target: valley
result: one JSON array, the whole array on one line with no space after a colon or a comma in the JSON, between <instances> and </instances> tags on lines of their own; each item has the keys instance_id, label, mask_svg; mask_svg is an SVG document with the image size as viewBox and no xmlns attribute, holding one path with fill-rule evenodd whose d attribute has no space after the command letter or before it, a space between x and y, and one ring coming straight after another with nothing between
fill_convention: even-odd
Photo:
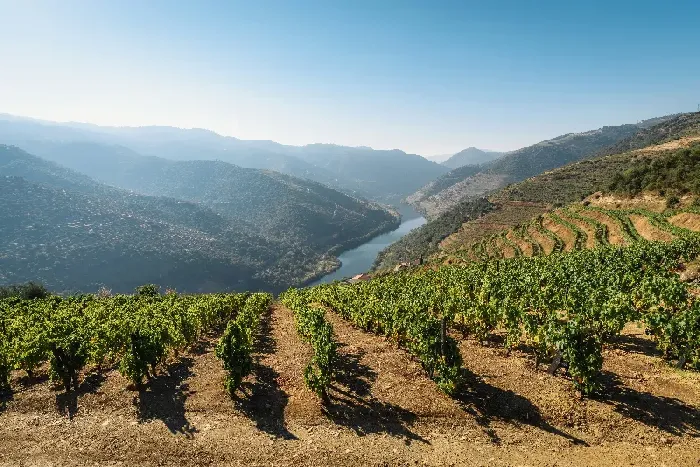
<instances>
[{"instance_id":1,"label":"valley","mask_svg":"<svg viewBox=\"0 0 700 467\"><path fill-rule=\"evenodd\" d=\"M0 147L3 237L12 239L3 249L1 283L17 283L44 278L47 272L66 271L58 296L34 285L0 288L0 434L8 448L0 456L0 465L64 463L74 465L114 462L131 465L263 463L289 465L335 464L589 465L669 463L694 466L700 437L700 255L699 114L683 114L644 129L606 149L480 195L468 195L428 222L405 206L390 209L378 202L353 197L316 182L214 161L177 161L141 156L112 158L109 173L86 168L83 174L9 146ZM118 276L129 280L91 294L64 293L82 282L95 289ZM375 268L353 284L336 280L369 270ZM296 273L303 263L307 276Z\"/></svg>"}]
</instances>

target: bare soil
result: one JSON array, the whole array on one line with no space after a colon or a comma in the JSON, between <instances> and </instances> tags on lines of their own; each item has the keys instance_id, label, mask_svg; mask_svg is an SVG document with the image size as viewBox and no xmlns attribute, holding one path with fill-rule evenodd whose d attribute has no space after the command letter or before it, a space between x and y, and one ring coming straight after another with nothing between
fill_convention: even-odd
<instances>
[{"instance_id":1,"label":"bare soil","mask_svg":"<svg viewBox=\"0 0 700 467\"><path fill-rule=\"evenodd\" d=\"M0 466L108 465L117 466L194 465L333 465L357 467L367 465L517 465L548 466L635 465L699 466L700 456L700 374L673 369L661 361L644 331L631 325L616 342L605 349L604 398L580 400L565 375L549 376L542 368L536 369L527 348L516 349L508 357L498 343L498 335L487 347L468 339L459 341L465 368L465 388L455 397L445 396L426 376L418 362L384 338L358 330L332 313L327 314L341 347L338 374L325 405L304 386L302 374L312 350L297 337L292 313L277 305L263 321L253 372L234 401L222 391L223 369L213 353L214 336L204 340L199 347L169 362L144 391L128 391L126 380L113 370L87 372L79 390L67 396L51 387L43 374L30 381L18 374L13 377L14 395L4 398L0 414Z\"/></svg>"},{"instance_id":2,"label":"bare soil","mask_svg":"<svg viewBox=\"0 0 700 467\"><path fill-rule=\"evenodd\" d=\"M556 221L552 218L546 214L543 221L543 225L546 229L550 231L560 238L565 244L564 251L570 251L574 250L576 238L574 233L570 229Z\"/></svg>"},{"instance_id":3,"label":"bare soil","mask_svg":"<svg viewBox=\"0 0 700 467\"><path fill-rule=\"evenodd\" d=\"M439 248L448 252L466 248L490 235L527 222L548 210L548 206L538 203L517 202L497 200L491 200L497 205L496 209L476 219L464 223L459 230L442 241Z\"/></svg>"},{"instance_id":4,"label":"bare soil","mask_svg":"<svg viewBox=\"0 0 700 467\"><path fill-rule=\"evenodd\" d=\"M680 213L668 219L673 225L697 232L700 232L700 214L686 212L684 213Z\"/></svg>"},{"instance_id":5,"label":"bare soil","mask_svg":"<svg viewBox=\"0 0 700 467\"><path fill-rule=\"evenodd\" d=\"M551 254L556 246L554 241L545 235L541 233L538 229L533 226L529 226L528 231L533 239L542 247L544 254Z\"/></svg>"},{"instance_id":6,"label":"bare soil","mask_svg":"<svg viewBox=\"0 0 700 467\"><path fill-rule=\"evenodd\" d=\"M619 225L613 218L603 213L596 211L580 211L579 214L585 217L595 219L607 226L608 238L609 243L613 245L624 245L627 243Z\"/></svg>"},{"instance_id":7,"label":"bare soil","mask_svg":"<svg viewBox=\"0 0 700 467\"><path fill-rule=\"evenodd\" d=\"M672 241L675 237L669 233L664 231L653 225L651 223L647 217L641 215L631 214L629 218L637 232L646 240L655 241Z\"/></svg>"},{"instance_id":8,"label":"bare soil","mask_svg":"<svg viewBox=\"0 0 700 467\"><path fill-rule=\"evenodd\" d=\"M694 143L700 140L700 136L687 136L682 138L681 138L664 143L650 146L632 151L635 154L652 154L663 153L672 150L689 147Z\"/></svg>"},{"instance_id":9,"label":"bare soil","mask_svg":"<svg viewBox=\"0 0 700 467\"><path fill-rule=\"evenodd\" d=\"M507 238L519 247L522 252L524 256L528 256L528 257L533 255L533 248L531 243L523 239L518 235L516 235L511 229L506 235Z\"/></svg>"},{"instance_id":10,"label":"bare soil","mask_svg":"<svg viewBox=\"0 0 700 467\"><path fill-rule=\"evenodd\" d=\"M562 211L558 211L557 214L565 220L576 226L584 232L587 236L586 241L586 249L592 249L596 247L595 228L589 224L580 220L566 215L566 213Z\"/></svg>"},{"instance_id":11,"label":"bare soil","mask_svg":"<svg viewBox=\"0 0 700 467\"><path fill-rule=\"evenodd\" d=\"M639 194L635 196L621 196L614 194L605 194L598 192L586 198L591 205L607 209L630 209L643 209L658 213L664 212L667 208L668 198L657 193L651 193L647 192ZM688 207L694 201L695 197L691 195L684 195L679 200L677 207L682 208Z\"/></svg>"}]
</instances>

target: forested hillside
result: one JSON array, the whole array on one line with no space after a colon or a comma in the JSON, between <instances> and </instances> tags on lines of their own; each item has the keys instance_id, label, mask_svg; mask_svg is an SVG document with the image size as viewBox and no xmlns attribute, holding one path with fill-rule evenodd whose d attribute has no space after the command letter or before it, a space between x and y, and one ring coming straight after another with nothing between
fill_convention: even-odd
<instances>
[{"instance_id":1,"label":"forested hillside","mask_svg":"<svg viewBox=\"0 0 700 467\"><path fill-rule=\"evenodd\" d=\"M115 151L125 155L157 156L166 159L183 161L202 160L219 160L243 167L272 170L298 177L313 180L354 195L386 203L397 203L433 179L447 172L448 168L424 158L397 150L385 151L362 147L348 147L324 144L313 144L305 146L288 146L268 141L248 141L222 136L208 130L165 127L105 127L83 124L64 124L0 115L0 143L14 144L40 156L67 165L72 156L66 152L65 143L92 143L88 156L98 159L111 156Z\"/></svg>"},{"instance_id":2,"label":"forested hillside","mask_svg":"<svg viewBox=\"0 0 700 467\"><path fill-rule=\"evenodd\" d=\"M105 147L92 143L52 143L37 145L47 157L107 184L148 195L170 197L200 203L231 220L246 225L260 235L293 243L301 242L318 251L336 251L353 246L374 235L390 230L398 225L398 218L378 205L346 195L321 184L270 171L243 168L219 161L175 161L154 157L146 157L122 147Z\"/></svg>"},{"instance_id":3,"label":"forested hillside","mask_svg":"<svg viewBox=\"0 0 700 467\"><path fill-rule=\"evenodd\" d=\"M642 129L664 121L667 117L645 121L635 125L608 126L588 132L568 134L508 153L497 159L480 167L467 166L458 168L430 183L414 194L407 198L408 202L431 218L435 217L457 203L469 198L482 196L507 185L584 158L593 157L600 151L636 134Z\"/></svg>"},{"instance_id":4,"label":"forested hillside","mask_svg":"<svg viewBox=\"0 0 700 467\"><path fill-rule=\"evenodd\" d=\"M398 222L397 217L383 209L346 196L320 185L277 174L237 168L229 164L212 162L213 168L197 173L200 162L180 163L166 161L165 167L184 166L185 170L158 174L154 166L144 165L142 174L125 172L138 183L155 185L154 192L178 194L181 198L144 196L101 184L83 175L31 155L15 147L0 145L0 174L3 178L1 194L3 213L2 238L11 240L2 243L2 284L38 279L55 290L96 290L101 284L120 292L145 282L155 282L187 291L257 289L280 290L308 279L335 266L338 261L331 255L341 248L350 247L379 231L393 228ZM190 190L197 204L182 199L183 190ZM213 199L218 192L221 203L205 199L207 191ZM230 178L227 169L239 174L237 179ZM148 163L160 161L152 157Z\"/></svg>"}]
</instances>

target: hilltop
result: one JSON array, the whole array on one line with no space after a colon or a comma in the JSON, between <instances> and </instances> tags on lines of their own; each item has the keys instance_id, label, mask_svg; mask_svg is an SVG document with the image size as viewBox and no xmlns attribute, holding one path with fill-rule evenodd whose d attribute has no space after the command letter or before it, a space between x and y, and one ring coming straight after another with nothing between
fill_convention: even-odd
<instances>
[{"instance_id":1,"label":"hilltop","mask_svg":"<svg viewBox=\"0 0 700 467\"><path fill-rule=\"evenodd\" d=\"M505 153L493 151L485 151L474 147L470 147L455 154L441 164L449 168L454 169L467 165L480 165L489 162L502 156Z\"/></svg>"}]
</instances>

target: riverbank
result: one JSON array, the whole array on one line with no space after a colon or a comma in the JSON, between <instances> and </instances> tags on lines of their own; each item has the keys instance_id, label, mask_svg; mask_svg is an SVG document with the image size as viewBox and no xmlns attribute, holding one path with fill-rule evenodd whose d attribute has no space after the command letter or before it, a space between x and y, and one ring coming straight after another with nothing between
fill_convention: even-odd
<instances>
[{"instance_id":1,"label":"riverbank","mask_svg":"<svg viewBox=\"0 0 700 467\"><path fill-rule=\"evenodd\" d=\"M305 284L307 286L314 286L339 280L369 271L374 263L378 253L393 243L397 241L412 230L422 225L427 221L419 213L407 206L402 206L399 210L403 216L401 224L395 230L379 235L356 247L348 250L340 254L339 259L340 265L331 272L319 278L310 281Z\"/></svg>"}]
</instances>

